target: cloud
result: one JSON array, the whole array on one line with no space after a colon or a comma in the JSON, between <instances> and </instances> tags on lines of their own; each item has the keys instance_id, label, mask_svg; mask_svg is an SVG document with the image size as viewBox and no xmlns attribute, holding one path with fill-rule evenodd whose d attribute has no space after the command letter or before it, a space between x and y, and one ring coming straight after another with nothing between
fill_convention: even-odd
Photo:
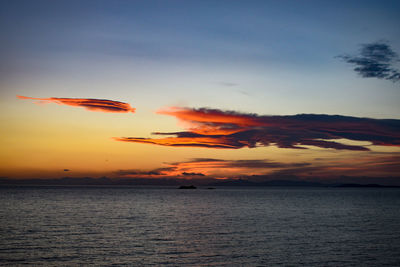
<instances>
[{"instance_id":1,"label":"cloud","mask_svg":"<svg viewBox=\"0 0 400 267\"><path fill-rule=\"evenodd\" d=\"M155 144L165 146L221 148L237 149L245 147L252 148L262 146L276 145L281 148L307 149L303 146L311 146L341 150L368 151L367 145L349 144L342 143L344 139L356 141L367 141L374 145L389 146L400 146L400 120L388 119L377 119L363 118L335 115L303 114L288 116L261 116L254 114L249 114L205 108L196 109L188 108L171 107L171 108L158 111L157 113L176 117L188 131L166 133L160 132L152 133L161 136L169 135L173 137L157 138L123 137L113 138L118 141Z\"/></svg>"},{"instance_id":2,"label":"cloud","mask_svg":"<svg viewBox=\"0 0 400 267\"><path fill-rule=\"evenodd\" d=\"M227 160L207 158L197 158L182 162L165 163L166 167L154 169L149 171L137 170L120 170L114 173L123 177L159 178L206 178L204 177L220 178L237 177L244 174L251 175L264 174L273 170L284 168L298 168L308 166L308 163L284 163L267 160Z\"/></svg>"},{"instance_id":3,"label":"cloud","mask_svg":"<svg viewBox=\"0 0 400 267\"><path fill-rule=\"evenodd\" d=\"M336 160L330 159L319 163L315 163L305 166L301 166L290 168L282 169L271 172L271 176L279 177L284 176L309 177L317 177L321 178L347 176L351 176L358 177L356 176L377 177L381 176L394 177L399 177L400 169L400 157L398 153L376 155L372 153L368 153L366 156L360 155L351 159L340 159Z\"/></svg>"},{"instance_id":4,"label":"cloud","mask_svg":"<svg viewBox=\"0 0 400 267\"><path fill-rule=\"evenodd\" d=\"M309 162L281 162L265 159L228 160L207 158L196 158L181 162L165 163L165 167L151 170L120 170L114 173L120 177L133 178L144 178L203 179L244 179L254 181L262 181L274 179L319 179L324 180L335 179L339 177L399 177L400 167L400 153L374 153L376 152L363 153L359 152L358 154L339 159L335 158L328 158L324 160Z\"/></svg>"},{"instance_id":5,"label":"cloud","mask_svg":"<svg viewBox=\"0 0 400 267\"><path fill-rule=\"evenodd\" d=\"M119 170L114 173L121 176L145 176L143 177L150 176L162 176L172 169L170 168L157 168L159 169L149 170L151 171L135 170Z\"/></svg>"},{"instance_id":6,"label":"cloud","mask_svg":"<svg viewBox=\"0 0 400 267\"><path fill-rule=\"evenodd\" d=\"M229 87L233 87L239 85L236 83L230 82L226 82L222 81L217 84L219 84L223 86Z\"/></svg>"},{"instance_id":7,"label":"cloud","mask_svg":"<svg viewBox=\"0 0 400 267\"><path fill-rule=\"evenodd\" d=\"M393 51L389 45L383 42L374 42L376 43L363 44L357 56L345 55L338 56L346 62L355 66L354 71L358 73L361 77L368 78L373 78L384 79L396 82L400 80L400 71L393 66L394 63L399 61L398 59L398 55Z\"/></svg>"},{"instance_id":8,"label":"cloud","mask_svg":"<svg viewBox=\"0 0 400 267\"><path fill-rule=\"evenodd\" d=\"M57 98L53 97L49 98L36 98L16 95L18 99L24 99L39 100L38 104L39 103L55 103L61 105L65 105L81 107L91 111L109 112L114 113L126 113L130 112L134 113L136 109L132 107L127 103L104 99L96 99L74 98Z\"/></svg>"},{"instance_id":9,"label":"cloud","mask_svg":"<svg viewBox=\"0 0 400 267\"><path fill-rule=\"evenodd\" d=\"M183 172L182 175L187 176L206 176L202 173L199 173L189 172Z\"/></svg>"}]
</instances>

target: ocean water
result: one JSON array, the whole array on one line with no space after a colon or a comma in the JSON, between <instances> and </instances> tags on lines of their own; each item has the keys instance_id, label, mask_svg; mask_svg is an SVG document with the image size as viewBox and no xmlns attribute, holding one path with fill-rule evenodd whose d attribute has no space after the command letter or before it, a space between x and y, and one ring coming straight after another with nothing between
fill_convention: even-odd
<instances>
[{"instance_id":1,"label":"ocean water","mask_svg":"<svg viewBox=\"0 0 400 267\"><path fill-rule=\"evenodd\" d=\"M74 266L78 265L109 266L313 266L400 266L400 189L392 188L229 188L182 190L166 187L2 187L0 191L0 265L19 266Z\"/></svg>"}]
</instances>

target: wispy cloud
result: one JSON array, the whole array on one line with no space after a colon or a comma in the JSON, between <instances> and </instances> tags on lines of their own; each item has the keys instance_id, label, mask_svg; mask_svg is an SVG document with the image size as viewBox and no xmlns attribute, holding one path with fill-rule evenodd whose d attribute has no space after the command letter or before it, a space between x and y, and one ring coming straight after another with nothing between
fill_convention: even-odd
<instances>
[{"instance_id":1,"label":"wispy cloud","mask_svg":"<svg viewBox=\"0 0 400 267\"><path fill-rule=\"evenodd\" d=\"M359 177L398 177L400 170L400 158L399 153L383 154L377 154L371 152L366 154L362 153L358 153L356 157L338 159L334 158L329 158L322 160L310 162L281 162L272 160L262 159L230 160L207 158L196 158L181 162L165 163L165 167L151 170L120 170L114 173L120 177L141 178L163 178L198 179L244 179L256 181L260 181L272 179L330 179L344 176Z\"/></svg>"},{"instance_id":2,"label":"wispy cloud","mask_svg":"<svg viewBox=\"0 0 400 267\"><path fill-rule=\"evenodd\" d=\"M367 155L359 155L356 157L351 158L351 160L347 159L349 158L333 160L335 159L328 159L321 162L315 162L307 166L302 166L277 170L272 172L270 176L286 176L290 175L298 177L318 177L322 178L326 177L355 176L377 177L381 176L394 177L399 177L400 169L400 157L398 153L377 155L368 153Z\"/></svg>"},{"instance_id":3,"label":"wispy cloud","mask_svg":"<svg viewBox=\"0 0 400 267\"><path fill-rule=\"evenodd\" d=\"M224 86L229 87L233 87L238 85L237 83L222 81L220 82L218 82L218 84Z\"/></svg>"},{"instance_id":4,"label":"wispy cloud","mask_svg":"<svg viewBox=\"0 0 400 267\"><path fill-rule=\"evenodd\" d=\"M130 112L134 113L136 109L132 107L127 103L104 99L68 98L58 98L54 97L48 98L36 98L16 95L19 99L23 99L38 100L37 104L38 103L55 103L61 105L66 105L71 106L82 107L88 110L93 111L107 112L116 113L126 113Z\"/></svg>"},{"instance_id":5,"label":"wispy cloud","mask_svg":"<svg viewBox=\"0 0 400 267\"><path fill-rule=\"evenodd\" d=\"M400 120L378 119L362 118L334 115L302 114L290 116L261 116L254 114L247 114L230 111L223 111L215 109L202 108L198 109L174 107L158 111L159 114L171 115L179 119L188 131L164 133L156 131L155 135L172 135L172 137L160 138L118 137L113 139L118 141L155 144L166 146L191 147L225 148L236 149L246 147L253 148L259 146L266 146L275 145L281 148L304 149L306 145L340 150L369 151L368 147L364 145L352 145L341 143L341 139L345 139L357 141L367 141L374 145L391 146L400 146Z\"/></svg>"},{"instance_id":6,"label":"wispy cloud","mask_svg":"<svg viewBox=\"0 0 400 267\"><path fill-rule=\"evenodd\" d=\"M166 167L154 169L149 171L137 170L120 170L115 173L120 176L149 178L154 177L161 178L159 177L172 178L202 178L206 177L221 178L238 177L244 174L251 175L264 174L273 169L290 168L298 168L308 166L308 163L284 163L267 160L227 160L207 158L197 158L182 162L165 163Z\"/></svg>"},{"instance_id":7,"label":"wispy cloud","mask_svg":"<svg viewBox=\"0 0 400 267\"><path fill-rule=\"evenodd\" d=\"M360 50L358 55L340 55L339 58L341 58L348 63L355 66L354 71L358 73L361 77L368 78L376 78L389 80L393 82L396 82L400 80L400 71L394 66L393 66L395 62L399 62L399 58L397 54L393 51L389 45L383 42L374 42L376 43L363 44Z\"/></svg>"}]
</instances>

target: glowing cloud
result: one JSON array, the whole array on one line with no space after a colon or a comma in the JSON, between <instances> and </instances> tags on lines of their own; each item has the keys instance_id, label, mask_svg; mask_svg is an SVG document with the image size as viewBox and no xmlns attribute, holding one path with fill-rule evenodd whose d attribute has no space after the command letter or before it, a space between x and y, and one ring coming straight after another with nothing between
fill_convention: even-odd
<instances>
[{"instance_id":1,"label":"glowing cloud","mask_svg":"<svg viewBox=\"0 0 400 267\"><path fill-rule=\"evenodd\" d=\"M301 162L281 162L264 159L236 160L228 160L208 158L196 158L181 162L165 163L165 167L145 171L141 170L120 170L114 173L120 177L141 178L168 178L201 179L243 179L255 181L261 181L275 179L303 179L314 178L323 180L345 176L358 177L397 177L400 170L400 157L399 153L389 154L372 152L366 153L356 152L357 154L341 159L335 159L315 160L311 163Z\"/></svg>"},{"instance_id":2,"label":"glowing cloud","mask_svg":"<svg viewBox=\"0 0 400 267\"><path fill-rule=\"evenodd\" d=\"M104 99L96 99L74 98L57 98L53 97L49 98L36 98L16 95L18 99L24 99L39 100L38 104L39 103L55 103L61 105L65 105L81 107L91 111L109 112L114 113L126 113L130 112L134 113L136 109L132 107L127 103L116 101Z\"/></svg>"},{"instance_id":3,"label":"glowing cloud","mask_svg":"<svg viewBox=\"0 0 400 267\"><path fill-rule=\"evenodd\" d=\"M220 179L222 178L237 177L241 175L259 175L267 173L277 169L296 168L304 167L310 165L307 163L284 163L267 160L227 160L207 158L197 158L182 162L168 163L166 167L148 171L132 170L120 170L115 173L120 176L149 178L153 177L162 178L160 177L169 178L189 178L200 179L206 177L211 177Z\"/></svg>"},{"instance_id":4,"label":"glowing cloud","mask_svg":"<svg viewBox=\"0 0 400 267\"><path fill-rule=\"evenodd\" d=\"M352 145L340 143L340 139L345 139L357 141L369 141L372 145L391 146L400 146L400 120L360 118L354 117L334 115L302 114L290 116L261 116L254 114L247 114L230 111L223 111L216 109L201 108L197 109L173 107L158 111L158 114L175 116L189 130L182 132L176 132L168 133L156 132L155 135L170 135L174 137L158 138L121 137L113 139L118 141L155 144L166 146L224 148L238 149L245 147L253 148L259 146L275 145L281 148L303 149L307 146L312 146L342 150L366 151L370 150L364 145Z\"/></svg>"}]
</instances>

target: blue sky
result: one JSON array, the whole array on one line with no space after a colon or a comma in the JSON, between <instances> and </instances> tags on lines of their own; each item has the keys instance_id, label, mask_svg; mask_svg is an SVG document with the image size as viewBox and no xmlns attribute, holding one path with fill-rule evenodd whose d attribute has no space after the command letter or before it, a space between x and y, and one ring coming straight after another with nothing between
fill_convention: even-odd
<instances>
[{"instance_id":1,"label":"blue sky","mask_svg":"<svg viewBox=\"0 0 400 267\"><path fill-rule=\"evenodd\" d=\"M400 5L397 1L347 1L338 2L301 1L56 1L3 1L2 16L2 48L3 68L6 74L15 74L21 72L39 72L48 73L49 70L73 74L86 67L97 73L105 72L122 71L126 67L133 68L133 71L143 71L148 66L155 67L154 76L167 65L173 68L183 66L188 72L207 71L210 66L222 70L232 68L245 75L257 70L264 71L267 77L269 71L291 74L300 71L323 74L330 73L340 75L351 69L333 58L338 54L355 52L360 44L386 39L396 49L400 44L398 29L399 23L398 12ZM107 60L111 63L100 66L96 62Z\"/></svg>"},{"instance_id":2,"label":"blue sky","mask_svg":"<svg viewBox=\"0 0 400 267\"><path fill-rule=\"evenodd\" d=\"M259 106L257 100L262 99L268 103L271 98L283 105L285 100L300 110L280 109L273 104L271 110L258 108L256 112L283 113L314 112L326 105L313 104L306 100L313 96L317 102L343 101L342 107L335 112L335 107L327 108L326 113L346 114L386 117L399 116L393 99L399 100L398 86L386 82L361 79L351 72L351 67L334 57L340 54L356 52L360 44L384 40L389 42L396 51L400 47L399 34L398 1L345 1L339 2L303 1L45 1L4 1L1 15L2 33L2 75L7 88L19 87L24 94L56 95L74 94L92 95L92 89L107 98L107 85L121 91L121 98L131 97L129 91L135 91L135 98L141 97L140 87L160 95L164 101L172 94L171 100L166 105L176 101L201 106L213 96L221 98L229 92L241 110L252 111L247 105ZM382 112L364 110L357 112L371 97L376 99ZM38 88L44 81L55 86ZM381 99L380 92L388 95L388 101ZM229 108L229 104L221 102L222 108ZM344 93L351 101L341 99ZM296 104L296 99L300 99L303 105ZM163 104L156 99L156 105ZM204 97L198 94L199 89Z\"/></svg>"}]
</instances>

